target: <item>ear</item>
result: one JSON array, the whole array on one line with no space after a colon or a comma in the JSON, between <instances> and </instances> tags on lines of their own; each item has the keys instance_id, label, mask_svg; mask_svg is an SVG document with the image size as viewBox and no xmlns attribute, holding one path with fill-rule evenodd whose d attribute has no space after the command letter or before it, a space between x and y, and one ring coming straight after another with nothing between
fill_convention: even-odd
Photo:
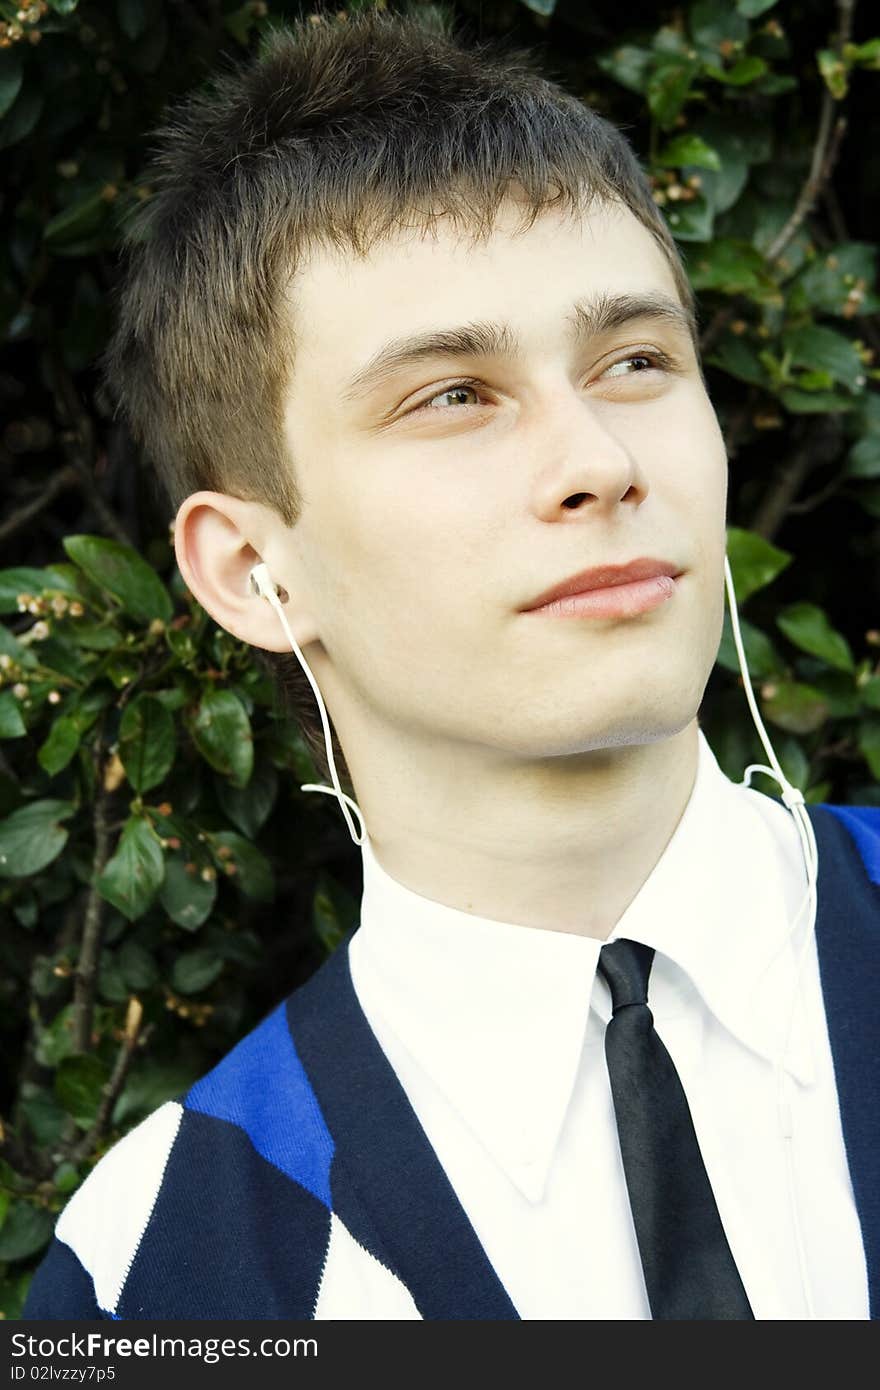
<instances>
[{"instance_id":1,"label":"ear","mask_svg":"<svg viewBox=\"0 0 880 1390\"><path fill-rule=\"evenodd\" d=\"M290 651L291 645L274 605L254 591L249 578L251 568L260 562L269 546L276 555L283 549L285 557L281 573L277 562L269 567L274 583L282 589L279 602L288 594L282 609L296 641L302 649L319 637L309 605L302 601L305 587L291 546L279 546L277 532L286 529L276 513L263 505L217 492L201 491L188 496L178 509L174 525L174 544L177 563L184 583L203 608L228 632L251 645L270 651Z\"/></svg>"}]
</instances>

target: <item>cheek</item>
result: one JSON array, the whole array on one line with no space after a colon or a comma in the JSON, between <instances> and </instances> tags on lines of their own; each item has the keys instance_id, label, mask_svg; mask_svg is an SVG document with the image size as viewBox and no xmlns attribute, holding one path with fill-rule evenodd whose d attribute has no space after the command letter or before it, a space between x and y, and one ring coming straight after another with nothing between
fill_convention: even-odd
<instances>
[{"instance_id":1,"label":"cheek","mask_svg":"<svg viewBox=\"0 0 880 1390\"><path fill-rule=\"evenodd\" d=\"M704 392L688 385L687 389L672 393L659 410L634 422L629 442L634 455L641 462L649 484L659 484L666 495L672 498L677 509L684 509L684 514L702 522L700 530L712 529L726 510L728 479L728 464L723 437L713 408Z\"/></svg>"},{"instance_id":2,"label":"cheek","mask_svg":"<svg viewBox=\"0 0 880 1390\"><path fill-rule=\"evenodd\" d=\"M468 607L463 600L477 582L475 568L481 553L485 558L485 528L479 528L460 499L456 502L448 488L408 488L376 486L365 492L348 491L336 504L332 518L326 518L320 565L327 606L325 630L334 648L356 645L369 633L368 650L359 658L381 664L384 652L399 662L404 653L408 664L418 663L418 653L449 642L462 622L457 609Z\"/></svg>"}]
</instances>

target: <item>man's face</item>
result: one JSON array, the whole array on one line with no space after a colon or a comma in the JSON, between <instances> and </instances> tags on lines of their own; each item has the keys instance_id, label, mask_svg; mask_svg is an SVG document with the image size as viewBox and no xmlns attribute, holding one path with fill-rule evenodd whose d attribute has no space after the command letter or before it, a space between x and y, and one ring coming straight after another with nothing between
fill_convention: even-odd
<instances>
[{"instance_id":1,"label":"man's face","mask_svg":"<svg viewBox=\"0 0 880 1390\"><path fill-rule=\"evenodd\" d=\"M405 230L375 247L365 261L322 247L305 262L289 294L297 342L284 428L304 506L298 524L283 535L299 600L309 609L318 639L305 650L354 769L357 749L383 727L424 750L465 744L508 759L554 756L668 737L694 719L717 653L722 624L727 470L723 443L686 326L672 314L629 313L635 303L679 305L672 272L650 234L627 209L598 206L578 219L549 210L525 233L517 228L518 208L506 203L488 240L474 247L441 221L435 234ZM589 566L628 563L639 556L671 561L683 572L671 597L651 610L616 619L522 611L542 592ZM489 324L507 325L506 340L398 362L354 385L379 352L395 341ZM604 327L596 321L602 302L624 308L623 321ZM574 304L586 306L576 335Z\"/></svg>"}]
</instances>

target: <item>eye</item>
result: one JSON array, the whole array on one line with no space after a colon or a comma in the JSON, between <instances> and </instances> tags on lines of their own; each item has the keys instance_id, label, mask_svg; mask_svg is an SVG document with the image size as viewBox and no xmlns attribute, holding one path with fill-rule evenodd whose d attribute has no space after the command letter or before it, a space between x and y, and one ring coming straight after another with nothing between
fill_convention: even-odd
<instances>
[{"instance_id":1,"label":"eye","mask_svg":"<svg viewBox=\"0 0 880 1390\"><path fill-rule=\"evenodd\" d=\"M464 380L449 386L414 408L416 410L435 409L434 402L441 401L447 397L460 396L469 392L473 395L478 395L477 383L468 380ZM466 405L469 403L460 401L457 403Z\"/></svg>"},{"instance_id":2,"label":"eye","mask_svg":"<svg viewBox=\"0 0 880 1390\"><path fill-rule=\"evenodd\" d=\"M610 365L601 375L605 377L611 376L616 377L627 376L656 367L665 368L668 364L668 360L663 353L635 353Z\"/></svg>"}]
</instances>

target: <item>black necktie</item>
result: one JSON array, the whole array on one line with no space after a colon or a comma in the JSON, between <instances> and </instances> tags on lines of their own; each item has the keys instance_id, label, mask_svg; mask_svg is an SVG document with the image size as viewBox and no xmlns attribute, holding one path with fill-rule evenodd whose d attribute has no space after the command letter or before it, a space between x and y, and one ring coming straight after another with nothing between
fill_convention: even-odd
<instances>
[{"instance_id":1,"label":"black necktie","mask_svg":"<svg viewBox=\"0 0 880 1390\"><path fill-rule=\"evenodd\" d=\"M602 946L597 964L611 991L613 1014L605 1032L605 1052L629 1198L653 1319L692 1320L750 1319L754 1317L725 1235L699 1147L685 1093L671 1057L656 1032L646 992L655 949L625 938Z\"/></svg>"}]
</instances>

